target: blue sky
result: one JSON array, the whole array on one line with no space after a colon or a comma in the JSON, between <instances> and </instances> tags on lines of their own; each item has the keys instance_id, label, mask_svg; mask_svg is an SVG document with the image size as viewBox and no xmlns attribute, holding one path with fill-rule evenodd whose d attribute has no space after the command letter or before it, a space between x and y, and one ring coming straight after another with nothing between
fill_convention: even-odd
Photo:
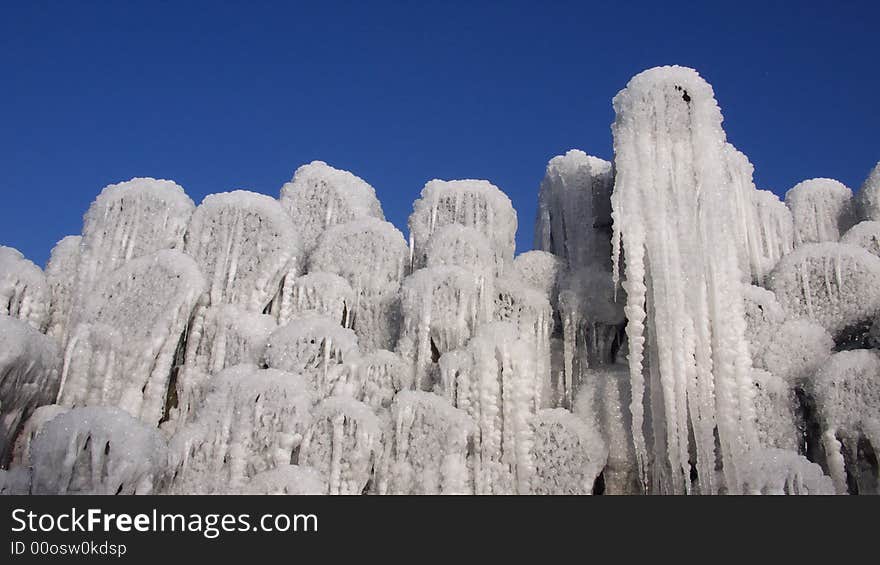
<instances>
[{"instance_id":1,"label":"blue sky","mask_svg":"<svg viewBox=\"0 0 880 565\"><path fill-rule=\"evenodd\" d=\"M435 178L486 178L510 195L519 214L518 252L530 248L538 186L548 159L573 147L611 159L611 99L636 72L665 63L693 66L715 87L729 139L755 163L757 185L783 193L801 179L822 176L837 178L855 190L880 157L880 49L875 23L880 20L880 2L730 2L281 2L6 2L0 8L0 184L4 205L0 243L16 247L41 266L58 238L81 231L82 215L103 186L138 176L170 178L182 185L197 203L208 193L244 188L274 195L299 165L318 158L362 176L375 187L388 219L406 233L406 218L425 181Z\"/></svg>"}]
</instances>

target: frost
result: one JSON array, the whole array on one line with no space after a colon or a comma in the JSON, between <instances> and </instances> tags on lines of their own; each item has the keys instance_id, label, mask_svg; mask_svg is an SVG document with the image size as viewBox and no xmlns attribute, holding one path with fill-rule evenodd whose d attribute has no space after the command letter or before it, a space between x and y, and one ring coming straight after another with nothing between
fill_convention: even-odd
<instances>
[{"instance_id":1,"label":"frost","mask_svg":"<svg viewBox=\"0 0 880 565\"><path fill-rule=\"evenodd\" d=\"M359 357L357 339L353 331L342 327L336 321L312 314L294 320L276 330L269 338L265 354L266 363L270 367L297 374L304 374L319 399L325 398L335 393L348 392L351 368L345 364Z\"/></svg>"},{"instance_id":2,"label":"frost","mask_svg":"<svg viewBox=\"0 0 880 565\"><path fill-rule=\"evenodd\" d=\"M819 367L830 355L835 345L831 335L820 326L807 320L791 320L769 328L766 341L753 341L753 356L756 367L765 369L777 377L781 378L791 385L804 383L810 379Z\"/></svg>"},{"instance_id":3,"label":"frost","mask_svg":"<svg viewBox=\"0 0 880 565\"><path fill-rule=\"evenodd\" d=\"M517 334L523 341L523 345L531 348L534 361L535 378L539 384L541 396L548 405L553 395L551 387L551 360L550 337L553 332L553 311L546 295L510 275L495 280L495 307L494 320L502 322L510 322L516 329Z\"/></svg>"},{"instance_id":4,"label":"frost","mask_svg":"<svg viewBox=\"0 0 880 565\"><path fill-rule=\"evenodd\" d=\"M397 395L391 407L391 429L385 440L385 451L377 478L377 489L379 494L470 494L473 490L467 460L469 442L473 441L474 425L467 413L454 407L443 397L431 393L419 391L404 391Z\"/></svg>"},{"instance_id":5,"label":"frost","mask_svg":"<svg viewBox=\"0 0 880 565\"><path fill-rule=\"evenodd\" d=\"M808 318L820 324L835 337L849 327L869 321L880 309L880 258L857 246L837 243L804 244L782 259L768 278L768 285L790 317Z\"/></svg>"},{"instance_id":6,"label":"frost","mask_svg":"<svg viewBox=\"0 0 880 565\"><path fill-rule=\"evenodd\" d=\"M127 261L151 254L163 249L178 249L182 247L184 234L195 205L179 185L171 181L148 178L134 178L128 181L106 186L91 205L84 217L81 247L81 256L77 282L77 297L82 300L88 292L109 273L120 267Z\"/></svg>"},{"instance_id":7,"label":"frost","mask_svg":"<svg viewBox=\"0 0 880 565\"><path fill-rule=\"evenodd\" d=\"M334 397L324 401L316 407L312 422L305 435L299 454L298 464L309 466L320 472L327 480L327 493L334 495L362 494L368 485L372 471L382 453L382 434L380 421L367 405L347 397Z\"/></svg>"},{"instance_id":8,"label":"frost","mask_svg":"<svg viewBox=\"0 0 880 565\"><path fill-rule=\"evenodd\" d=\"M270 334L277 328L274 318L268 315L249 312L237 305L227 304L205 308L197 308L188 328L182 358L183 365L177 374L177 381L173 384L176 396L170 419L187 421L203 399L211 375L238 364L257 364L262 362ZM178 348L175 363L182 356Z\"/></svg>"},{"instance_id":9,"label":"frost","mask_svg":"<svg viewBox=\"0 0 880 565\"><path fill-rule=\"evenodd\" d=\"M339 320L342 327L350 328L354 311L355 295L349 283L344 278L331 273L312 272L299 277L285 277L277 309L272 308L279 325L284 325L293 319L311 313Z\"/></svg>"},{"instance_id":10,"label":"frost","mask_svg":"<svg viewBox=\"0 0 880 565\"><path fill-rule=\"evenodd\" d=\"M742 493L754 495L828 495L835 493L830 477L824 475L820 466L799 455L795 451L772 448L766 448L750 452L744 460L742 468Z\"/></svg>"},{"instance_id":11,"label":"frost","mask_svg":"<svg viewBox=\"0 0 880 565\"><path fill-rule=\"evenodd\" d=\"M327 488L324 478L315 469L293 465L282 465L271 470L260 473L250 478L240 490L240 494L265 495L317 495L324 494Z\"/></svg>"},{"instance_id":12,"label":"frost","mask_svg":"<svg viewBox=\"0 0 880 565\"><path fill-rule=\"evenodd\" d=\"M468 344L466 350L448 353L440 358L440 386L442 393L455 407L463 410L475 421L477 428L474 447L474 478L476 494L529 493L534 464L530 453L533 435L529 423L531 418L541 407L542 384L536 372L534 346L527 340L520 339L514 326L505 322L495 322L484 326Z\"/></svg>"},{"instance_id":13,"label":"frost","mask_svg":"<svg viewBox=\"0 0 880 565\"><path fill-rule=\"evenodd\" d=\"M362 179L346 171L333 168L322 161L314 161L297 169L292 180L281 187L280 202L292 219L302 238L303 250L307 253L313 249L323 231L333 225L346 223L361 218L372 217L384 221L384 216L379 202L376 198L374 189Z\"/></svg>"},{"instance_id":14,"label":"frost","mask_svg":"<svg viewBox=\"0 0 880 565\"><path fill-rule=\"evenodd\" d=\"M760 369L754 369L752 373L756 389L755 399L757 428L759 441L762 446L797 451L799 442L799 436L795 421L795 409L797 402L793 387L784 379Z\"/></svg>"},{"instance_id":15,"label":"frost","mask_svg":"<svg viewBox=\"0 0 880 565\"><path fill-rule=\"evenodd\" d=\"M559 279L564 267L562 260L549 252L534 250L519 255L513 260L514 274L530 286L540 291L555 305L558 291Z\"/></svg>"},{"instance_id":16,"label":"frost","mask_svg":"<svg viewBox=\"0 0 880 565\"><path fill-rule=\"evenodd\" d=\"M54 340L40 333L24 321L4 315L0 315L0 464L5 464L11 454L14 440L22 424L38 406L51 403L54 399L58 389L59 379L58 369L59 361L58 348Z\"/></svg>"},{"instance_id":17,"label":"frost","mask_svg":"<svg viewBox=\"0 0 880 565\"><path fill-rule=\"evenodd\" d=\"M72 331L64 356L59 403L69 406L98 405L117 406L146 422L157 424L164 415L171 371L182 335L189 321L191 313L204 287L204 279L192 259L176 250L164 250L155 254L132 260L108 275L84 302L78 324Z\"/></svg>"},{"instance_id":18,"label":"frost","mask_svg":"<svg viewBox=\"0 0 880 565\"><path fill-rule=\"evenodd\" d=\"M814 379L812 389L818 406L828 467L838 493L854 492L879 494L878 481L880 471L875 454L880 451L880 357L874 350L854 350L836 353L821 367ZM848 477L854 483L848 487Z\"/></svg>"},{"instance_id":19,"label":"frost","mask_svg":"<svg viewBox=\"0 0 880 565\"><path fill-rule=\"evenodd\" d=\"M738 210L732 209L721 114L711 88L694 70L680 67L660 67L638 74L613 100L617 116L613 126L616 176L612 197L614 278L617 282L617 259L624 250L627 327L635 452L647 488L652 474L652 490L677 493L691 491L690 471L695 470L700 492L715 493L715 430L717 426L724 480L731 487L737 484L736 463L756 440L751 370L740 281L745 277L738 263L738 250L743 248L736 225ZM652 402L650 426L654 434L651 447L643 433L646 400ZM695 461L691 461L690 428L693 432ZM653 468L649 468L649 447L653 452Z\"/></svg>"},{"instance_id":20,"label":"frost","mask_svg":"<svg viewBox=\"0 0 880 565\"><path fill-rule=\"evenodd\" d=\"M390 408L393 399L398 392L411 389L413 385L412 366L395 353L384 350L377 350L362 357L357 363L357 380L359 391L358 398L376 411Z\"/></svg>"},{"instance_id":21,"label":"frost","mask_svg":"<svg viewBox=\"0 0 880 565\"><path fill-rule=\"evenodd\" d=\"M413 256L414 268L424 267L429 241L434 233L444 226L455 224L474 228L487 238L499 264L505 265L513 259L515 244L514 239L517 227L517 217L509 198L495 186L484 180L462 180L444 181L435 179L426 184L419 199L414 202L413 211L409 218L410 245Z\"/></svg>"},{"instance_id":22,"label":"frost","mask_svg":"<svg viewBox=\"0 0 880 565\"><path fill-rule=\"evenodd\" d=\"M531 422L534 432L532 451L535 467L532 482L534 494L573 495L591 494L595 480L605 464L608 452L601 437L592 427L565 409L558 408L539 411Z\"/></svg>"},{"instance_id":23,"label":"frost","mask_svg":"<svg viewBox=\"0 0 880 565\"><path fill-rule=\"evenodd\" d=\"M30 455L33 471L31 493L38 494L151 494L162 479L167 467L167 444L161 434L153 427L116 408L108 407L83 407L74 409L59 415L46 424L31 444Z\"/></svg>"},{"instance_id":24,"label":"frost","mask_svg":"<svg viewBox=\"0 0 880 565\"><path fill-rule=\"evenodd\" d=\"M245 363L255 364L261 362L270 334L278 327L272 316L245 311L240 306L227 304L201 310L192 324L187 338L186 365L210 374L216 373L230 366Z\"/></svg>"},{"instance_id":25,"label":"frost","mask_svg":"<svg viewBox=\"0 0 880 565\"><path fill-rule=\"evenodd\" d=\"M325 231L309 260L309 269L337 274L347 280L354 292L354 301L349 326L353 327L363 351L394 348L399 327L397 293L405 272L408 250L404 237L392 224L373 218L366 218L334 226Z\"/></svg>"},{"instance_id":26,"label":"frost","mask_svg":"<svg viewBox=\"0 0 880 565\"><path fill-rule=\"evenodd\" d=\"M278 292L282 278L289 273L298 271L299 260L299 237L293 224L277 201L267 196L246 191L237 191L208 195L192 215L187 234L185 252L195 260L206 279L210 305L229 303L238 304L250 311L263 312Z\"/></svg>"},{"instance_id":27,"label":"frost","mask_svg":"<svg viewBox=\"0 0 880 565\"><path fill-rule=\"evenodd\" d=\"M764 190L756 190L752 194L757 216L758 226L757 241L759 242L760 268L757 279L761 280L778 262L781 257L791 252L794 247L794 227L791 213L787 206L772 192Z\"/></svg>"},{"instance_id":28,"label":"frost","mask_svg":"<svg viewBox=\"0 0 880 565\"><path fill-rule=\"evenodd\" d=\"M427 267L450 265L475 270L487 276L495 276L503 272L503 265L502 260L492 248L486 236L475 228L457 224L449 224L438 229L433 233L428 241L424 261Z\"/></svg>"},{"instance_id":29,"label":"frost","mask_svg":"<svg viewBox=\"0 0 880 565\"><path fill-rule=\"evenodd\" d=\"M212 378L204 402L195 413L195 420L176 433L170 444L171 466L173 476L169 489L173 493L220 493L233 491L246 483L246 479L279 466L290 464L308 424L313 395L304 377L273 369L260 369L256 366L244 364L227 369Z\"/></svg>"},{"instance_id":30,"label":"frost","mask_svg":"<svg viewBox=\"0 0 880 565\"><path fill-rule=\"evenodd\" d=\"M23 320L39 331L43 331L48 322L48 304L51 295L43 271L30 261L24 258L18 250L0 245L0 315L7 315Z\"/></svg>"},{"instance_id":31,"label":"frost","mask_svg":"<svg viewBox=\"0 0 880 565\"><path fill-rule=\"evenodd\" d=\"M50 292L49 311L49 319L47 334L57 339L61 343L65 343L69 329L70 317L74 299L75 285L80 255L81 236L67 236L58 242L52 251L45 273Z\"/></svg>"},{"instance_id":32,"label":"frost","mask_svg":"<svg viewBox=\"0 0 880 565\"><path fill-rule=\"evenodd\" d=\"M540 187L535 232L535 248L553 253L565 261L569 268L574 269L593 265L607 266L610 258L611 214L610 197L614 182L611 163L577 150L570 150L564 155L557 156L550 160Z\"/></svg>"},{"instance_id":33,"label":"frost","mask_svg":"<svg viewBox=\"0 0 880 565\"><path fill-rule=\"evenodd\" d=\"M857 224L844 233L840 240L841 243L855 245L864 248L874 255L880 257L880 222L876 221L864 221Z\"/></svg>"},{"instance_id":34,"label":"frost","mask_svg":"<svg viewBox=\"0 0 880 565\"><path fill-rule=\"evenodd\" d=\"M860 220L869 220L880 221L880 162L878 162L869 174L857 194L856 202Z\"/></svg>"},{"instance_id":35,"label":"frost","mask_svg":"<svg viewBox=\"0 0 880 565\"><path fill-rule=\"evenodd\" d=\"M837 242L841 235L855 223L855 215L852 202L852 191L840 182L832 179L819 178L802 181L785 194L785 203L792 211L795 247L808 243Z\"/></svg>"},{"instance_id":36,"label":"frost","mask_svg":"<svg viewBox=\"0 0 880 565\"><path fill-rule=\"evenodd\" d=\"M487 279L478 273L453 266L421 268L404 280L401 291L402 329L397 351L415 367L415 381L417 389L427 389L436 376L434 372L435 366L441 355L464 346L480 325L492 319L494 305Z\"/></svg>"}]
</instances>

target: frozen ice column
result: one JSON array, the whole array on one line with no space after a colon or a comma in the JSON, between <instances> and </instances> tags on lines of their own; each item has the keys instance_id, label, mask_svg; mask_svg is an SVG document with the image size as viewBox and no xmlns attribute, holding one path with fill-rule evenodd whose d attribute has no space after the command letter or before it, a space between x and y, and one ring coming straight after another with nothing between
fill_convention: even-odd
<instances>
[{"instance_id":1,"label":"frozen ice column","mask_svg":"<svg viewBox=\"0 0 880 565\"><path fill-rule=\"evenodd\" d=\"M624 255L627 327L632 395L631 407L636 458L646 487L656 492L718 492L723 484L715 478L715 429L717 424L724 484L737 488L736 467L743 454L756 440L750 356L744 334L745 322L734 213L730 208L724 153L726 140L720 112L711 87L692 68L658 67L639 74L614 99L616 118L613 127L616 177L612 198L614 277L618 278L618 260ZM653 468L649 468L648 449L653 450ZM689 480L690 471L696 471L697 481ZM650 402L650 421L644 418Z\"/></svg>"}]
</instances>

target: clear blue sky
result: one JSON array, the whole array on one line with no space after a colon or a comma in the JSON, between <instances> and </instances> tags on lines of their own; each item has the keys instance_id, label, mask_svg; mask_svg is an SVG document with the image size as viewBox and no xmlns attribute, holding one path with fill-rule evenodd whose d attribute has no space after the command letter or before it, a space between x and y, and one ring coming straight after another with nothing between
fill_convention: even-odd
<instances>
[{"instance_id":1,"label":"clear blue sky","mask_svg":"<svg viewBox=\"0 0 880 565\"><path fill-rule=\"evenodd\" d=\"M375 187L388 219L406 233L406 217L423 184L431 178L487 178L509 194L519 214L518 251L530 248L538 183L550 158L573 147L611 159L611 99L635 72L665 63L693 66L715 86L730 140L755 162L757 186L782 193L804 177L831 176L856 189L880 157L880 2L678 2L345 2L270 3L170 2L5 2L0 9L0 185L4 197L0 243L16 247L42 266L53 244L64 235L80 232L82 215L103 186L139 175L178 181L197 203L207 194L242 187L274 196L299 165L318 158L362 176Z\"/></svg>"}]
</instances>

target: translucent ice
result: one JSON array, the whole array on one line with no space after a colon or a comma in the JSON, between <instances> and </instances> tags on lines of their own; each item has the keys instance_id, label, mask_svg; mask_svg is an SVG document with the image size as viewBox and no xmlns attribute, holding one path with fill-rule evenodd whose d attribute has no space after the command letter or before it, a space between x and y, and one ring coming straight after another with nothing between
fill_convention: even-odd
<instances>
[{"instance_id":1,"label":"translucent ice","mask_svg":"<svg viewBox=\"0 0 880 565\"><path fill-rule=\"evenodd\" d=\"M563 259L570 268L575 269L592 265L607 266L610 255L611 225L611 212L610 197L614 182L611 163L577 150L570 150L564 155L557 156L550 160L540 187L535 232L535 248L550 252Z\"/></svg>"}]
</instances>

